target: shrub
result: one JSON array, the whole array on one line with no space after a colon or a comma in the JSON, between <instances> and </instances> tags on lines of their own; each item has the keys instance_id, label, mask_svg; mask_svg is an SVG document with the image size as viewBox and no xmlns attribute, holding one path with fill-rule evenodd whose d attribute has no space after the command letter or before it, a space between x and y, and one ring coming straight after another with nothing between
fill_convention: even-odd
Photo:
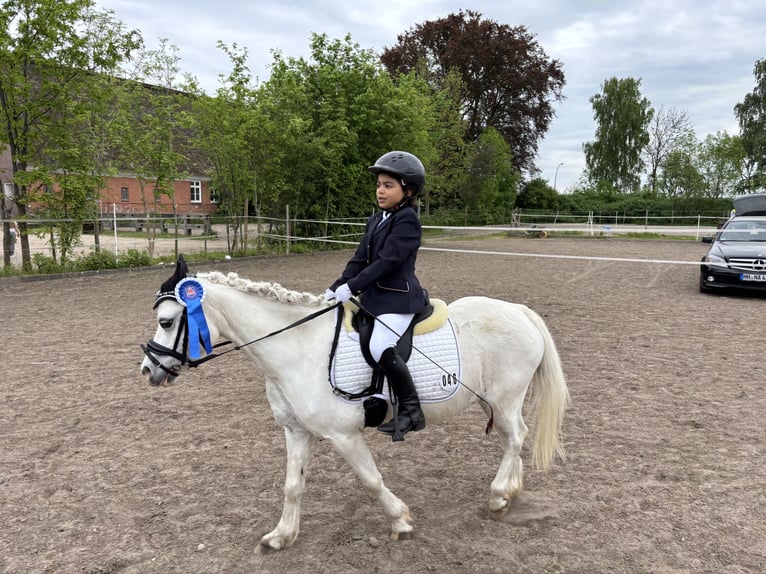
<instances>
[{"instance_id":1,"label":"shrub","mask_svg":"<svg viewBox=\"0 0 766 574\"><path fill-rule=\"evenodd\" d=\"M54 274L63 272L65 270L63 266L58 263L53 257L47 256L40 253L34 253L32 256L32 262L40 274Z\"/></svg>"},{"instance_id":2,"label":"shrub","mask_svg":"<svg viewBox=\"0 0 766 574\"><path fill-rule=\"evenodd\" d=\"M94 250L87 254L78 258L73 262L73 266L76 271L101 270L106 269L114 269L118 267L118 263L114 254L110 251L103 249L97 251Z\"/></svg>"},{"instance_id":3,"label":"shrub","mask_svg":"<svg viewBox=\"0 0 766 574\"><path fill-rule=\"evenodd\" d=\"M127 267L132 268L152 265L152 261L149 255L146 251L139 251L135 249L128 249L126 253L119 256L118 262L120 267Z\"/></svg>"}]
</instances>

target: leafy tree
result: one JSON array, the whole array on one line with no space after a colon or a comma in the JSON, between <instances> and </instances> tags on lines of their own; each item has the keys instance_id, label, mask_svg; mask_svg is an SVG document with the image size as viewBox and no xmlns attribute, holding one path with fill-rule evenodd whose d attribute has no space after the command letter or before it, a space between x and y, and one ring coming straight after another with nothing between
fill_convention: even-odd
<instances>
[{"instance_id":1,"label":"leafy tree","mask_svg":"<svg viewBox=\"0 0 766 574\"><path fill-rule=\"evenodd\" d=\"M466 122L465 141L476 141L487 127L494 127L511 147L515 168L534 172L534 162L539 142L545 135L555 114L552 103L562 100L562 91L565 81L561 63L548 57L525 26L512 27L482 18L478 11L461 11L444 18L418 25L398 37L398 44L384 51L380 59L390 73L407 73L414 71L422 77L437 91L444 89L450 73L455 71L461 79L461 113Z\"/></svg>"},{"instance_id":2,"label":"leafy tree","mask_svg":"<svg viewBox=\"0 0 766 574\"><path fill-rule=\"evenodd\" d=\"M693 156L685 150L678 149L668 154L663 164L663 172L659 185L665 196L672 198L689 197L700 197L704 195L704 180L697 167Z\"/></svg>"},{"instance_id":3,"label":"leafy tree","mask_svg":"<svg viewBox=\"0 0 766 574\"><path fill-rule=\"evenodd\" d=\"M434 111L434 122L430 132L431 149L435 152L435 157L428 165L427 184L421 198L425 215L429 216L432 208L453 207L459 203L459 191L462 187L468 170L468 150L470 146L463 141L465 126L459 111L462 81L457 73L452 71L445 79L443 88L432 95L431 100Z\"/></svg>"},{"instance_id":4,"label":"leafy tree","mask_svg":"<svg viewBox=\"0 0 766 574\"><path fill-rule=\"evenodd\" d=\"M220 211L226 216L231 232L229 236L229 250L234 253L242 244L243 250L248 242L247 217L251 200L258 207L257 201L258 185L264 170L268 169L271 150L269 144L273 140L274 130L264 123L257 107L256 95L246 63L248 51L234 44L230 47L219 41L218 46L230 59L232 69L228 76L224 77L214 97L207 97L195 86L190 89L197 94L192 106L191 117L197 145L205 154L212 166L211 189L215 191Z\"/></svg>"},{"instance_id":5,"label":"leafy tree","mask_svg":"<svg viewBox=\"0 0 766 574\"><path fill-rule=\"evenodd\" d=\"M754 71L756 85L752 92L746 95L743 101L735 106L734 110L739 123L744 150L748 161L751 165L754 172L753 176L746 181L745 191L749 192L766 187L766 59L761 59L755 62Z\"/></svg>"},{"instance_id":6,"label":"leafy tree","mask_svg":"<svg viewBox=\"0 0 766 574\"><path fill-rule=\"evenodd\" d=\"M541 178L534 178L525 184L519 193L516 202L516 207L524 209L545 210L555 210L559 204L559 198L558 194L553 188L548 185L547 181Z\"/></svg>"},{"instance_id":7,"label":"leafy tree","mask_svg":"<svg viewBox=\"0 0 766 574\"><path fill-rule=\"evenodd\" d=\"M22 260L24 269L31 270L31 262L25 217L31 190L36 183L46 180L49 172L41 155L51 137L51 132L66 112L73 85L90 72L90 65L94 57L106 62L124 55L117 46L100 46L94 51L89 44L87 32L82 25L94 5L93 0L6 0L0 7L0 142L7 143L11 154L15 202L20 216ZM4 265L11 265L7 249L4 254ZM4 233L7 246L8 228L4 225Z\"/></svg>"},{"instance_id":8,"label":"leafy tree","mask_svg":"<svg viewBox=\"0 0 766 574\"><path fill-rule=\"evenodd\" d=\"M56 193L29 193L29 198L52 219L62 220L54 227L51 222L49 230L52 252L60 251L62 264L65 264L74 247L80 244L81 224L88 219L93 219L96 251L100 248L98 218L100 192L104 186L104 176L112 171L113 148L117 146L112 120L116 103L114 74L120 62L141 44L140 35L134 31L127 31L122 23L115 19L112 11L98 12L88 9L84 15L86 49L88 54L88 72L70 82L64 95L64 111L50 127L43 157L50 171L45 181L46 189L55 189Z\"/></svg>"},{"instance_id":9,"label":"leafy tree","mask_svg":"<svg viewBox=\"0 0 766 574\"><path fill-rule=\"evenodd\" d=\"M659 173L664 162L672 152L690 148L697 141L687 114L684 110L660 107L650 122L648 129L650 139L643 153L648 172L648 183L652 194L657 195L658 179Z\"/></svg>"},{"instance_id":10,"label":"leafy tree","mask_svg":"<svg viewBox=\"0 0 766 574\"><path fill-rule=\"evenodd\" d=\"M466 210L483 214L483 220L473 223L490 223L495 220L495 216L502 215L504 211L512 209L516 199L516 189L519 177L512 165L510 148L499 133L492 128L488 128L470 148L467 175L461 189L461 195Z\"/></svg>"},{"instance_id":11,"label":"leafy tree","mask_svg":"<svg viewBox=\"0 0 766 574\"><path fill-rule=\"evenodd\" d=\"M704 181L705 197L718 198L729 197L746 192L748 182L752 174L747 171L750 165L746 160L746 156L741 136L736 135L732 136L725 131L714 134L709 134L699 147L698 157L699 171Z\"/></svg>"},{"instance_id":12,"label":"leafy tree","mask_svg":"<svg viewBox=\"0 0 766 574\"><path fill-rule=\"evenodd\" d=\"M643 166L642 153L650 141L648 126L655 114L648 99L640 95L640 81L632 78L618 79L614 77L602 83L602 93L594 95L590 99L597 124L595 141L583 145L586 158L586 169L590 182L603 189L611 189L623 193L632 193L639 190L640 176Z\"/></svg>"},{"instance_id":13,"label":"leafy tree","mask_svg":"<svg viewBox=\"0 0 766 574\"><path fill-rule=\"evenodd\" d=\"M134 173L139 183L144 212L148 214L158 212L162 195L170 198L176 233L176 255L178 250L178 222L173 182L182 176L182 166L187 158L183 152L185 147L179 138L184 126L184 117L190 96L180 91L181 83L178 48L162 38L157 49L141 50L134 61L134 67L130 74L130 81L122 84L122 103L118 108L120 115L118 121L123 137L119 150L121 155L120 164ZM159 225L155 218L147 217L148 253L152 256L157 232Z\"/></svg>"},{"instance_id":14,"label":"leafy tree","mask_svg":"<svg viewBox=\"0 0 766 574\"><path fill-rule=\"evenodd\" d=\"M262 204L268 210L283 210L286 203L296 207L292 213L297 217L316 219L332 216L366 216L374 209L371 178L366 168L380 155L393 149L405 149L420 156L427 165L432 154L429 136L434 123L434 111L425 85L412 76L395 80L384 71L373 51L360 49L348 36L343 40L330 40L324 35L314 35L311 42L312 60L287 58L275 53L270 78L257 92L258 108L273 127L276 147L280 150L270 174L259 188L270 204Z\"/></svg>"}]
</instances>

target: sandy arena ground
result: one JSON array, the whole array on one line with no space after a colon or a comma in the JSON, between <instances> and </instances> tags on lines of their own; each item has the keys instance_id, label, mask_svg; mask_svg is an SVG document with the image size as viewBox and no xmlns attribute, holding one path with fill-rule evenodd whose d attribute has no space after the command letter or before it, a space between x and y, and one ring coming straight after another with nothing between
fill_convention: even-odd
<instances>
[{"instance_id":1,"label":"sandy arena ground","mask_svg":"<svg viewBox=\"0 0 766 574\"><path fill-rule=\"evenodd\" d=\"M81 574L446 572L503 573L763 573L766 562L766 436L763 362L765 297L707 296L697 292L698 266L656 261L698 261L706 246L696 242L566 238L489 240L428 242L428 246L485 253L421 251L417 273L432 295L447 300L478 293L529 305L544 317L559 347L573 402L565 420L564 441L569 457L544 473L533 469L525 447L525 495L504 523L490 520L486 507L489 485L501 457L496 435L483 436L485 417L478 408L395 444L370 428L366 434L387 486L408 504L416 522L413 541L388 541L388 521L343 460L320 440L315 446L303 505L301 534L292 549L262 557L254 553L260 537L277 525L283 500L284 438L268 407L261 374L236 353L183 374L174 388L151 389L139 376L140 344L154 335L153 296L170 269L126 271L39 281L0 279L4 336L0 406L0 572ZM239 260L197 267L197 272L213 268L320 294L340 272L350 251ZM608 258L645 259L653 262L615 261Z\"/></svg>"}]
</instances>

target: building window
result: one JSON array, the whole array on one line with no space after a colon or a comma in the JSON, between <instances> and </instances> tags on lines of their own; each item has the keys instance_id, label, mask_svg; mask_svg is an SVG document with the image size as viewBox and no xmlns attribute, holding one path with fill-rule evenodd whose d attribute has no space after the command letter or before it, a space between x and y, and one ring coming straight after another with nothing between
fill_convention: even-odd
<instances>
[{"instance_id":1,"label":"building window","mask_svg":"<svg viewBox=\"0 0 766 574\"><path fill-rule=\"evenodd\" d=\"M190 181L190 199L191 203L201 203L202 199L201 186L201 181L197 180L192 180L194 181Z\"/></svg>"},{"instance_id":2,"label":"building window","mask_svg":"<svg viewBox=\"0 0 766 574\"><path fill-rule=\"evenodd\" d=\"M126 187L122 187L121 190L121 201L124 202L128 202L129 200L129 189Z\"/></svg>"},{"instance_id":3,"label":"building window","mask_svg":"<svg viewBox=\"0 0 766 574\"><path fill-rule=\"evenodd\" d=\"M14 198L15 196L15 191L14 184L9 182L10 183L4 183L4 195L9 198Z\"/></svg>"},{"instance_id":4,"label":"building window","mask_svg":"<svg viewBox=\"0 0 766 574\"><path fill-rule=\"evenodd\" d=\"M210 199L211 203L218 203L219 201L219 193L217 189L210 188Z\"/></svg>"}]
</instances>

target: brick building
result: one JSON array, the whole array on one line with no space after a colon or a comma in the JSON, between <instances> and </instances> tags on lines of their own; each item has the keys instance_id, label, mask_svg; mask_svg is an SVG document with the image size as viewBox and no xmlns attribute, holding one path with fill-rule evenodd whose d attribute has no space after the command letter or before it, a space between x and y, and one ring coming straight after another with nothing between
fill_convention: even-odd
<instances>
[{"instance_id":1,"label":"brick building","mask_svg":"<svg viewBox=\"0 0 766 574\"><path fill-rule=\"evenodd\" d=\"M150 210L160 213L168 214L173 212L171 197L160 195L159 206L153 206L153 187L150 183L145 185L142 194L141 183L134 174L126 173L120 173L113 177L107 178L105 188L102 192L100 203L100 212L105 216L116 212L123 215L142 214L147 211L146 202ZM216 199L209 186L210 178L200 176L177 180L173 182L174 193L173 197L178 215L202 216L215 213L218 207Z\"/></svg>"},{"instance_id":2,"label":"brick building","mask_svg":"<svg viewBox=\"0 0 766 574\"><path fill-rule=\"evenodd\" d=\"M116 213L123 215L142 214L147 211L147 204L150 211L166 214L173 213L171 197L160 196L159 206L153 206L153 186L149 183L144 185L143 195L146 199L146 205L142 198L141 181L133 174L127 172L106 178L99 202L101 215L106 216ZM178 215L200 216L214 214L218 208L218 203L209 186L210 178L205 176L188 176L174 182L174 199ZM9 147L3 145L0 151L0 186L8 217L17 217L18 211L13 201L14 193L12 182L12 165ZM30 206L30 212L34 214L34 206Z\"/></svg>"}]
</instances>

